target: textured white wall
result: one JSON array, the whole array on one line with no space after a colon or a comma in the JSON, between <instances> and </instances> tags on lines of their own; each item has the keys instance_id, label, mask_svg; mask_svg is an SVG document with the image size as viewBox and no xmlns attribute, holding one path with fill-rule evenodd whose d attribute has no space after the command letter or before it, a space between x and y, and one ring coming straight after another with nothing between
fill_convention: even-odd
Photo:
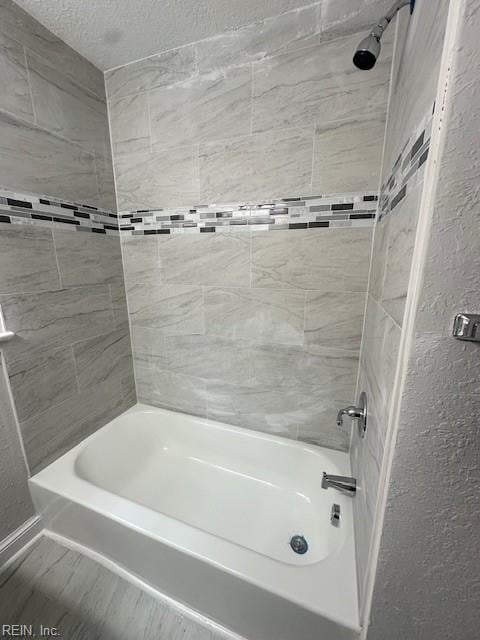
<instances>
[{"instance_id":1,"label":"textured white wall","mask_svg":"<svg viewBox=\"0 0 480 640\"><path fill-rule=\"evenodd\" d=\"M477 0L463 0L448 80L445 84L446 97L441 125L444 136L437 159L438 175L430 210L421 211L427 218L427 242L420 292L401 403L374 589L368 640L476 640L479 636L480 565L478 535L480 528L480 345L456 341L451 335L452 317L459 311L480 312L480 265L479 202L480 148L478 144L480 91L480 8ZM455 26L451 12L450 30Z\"/></svg>"}]
</instances>

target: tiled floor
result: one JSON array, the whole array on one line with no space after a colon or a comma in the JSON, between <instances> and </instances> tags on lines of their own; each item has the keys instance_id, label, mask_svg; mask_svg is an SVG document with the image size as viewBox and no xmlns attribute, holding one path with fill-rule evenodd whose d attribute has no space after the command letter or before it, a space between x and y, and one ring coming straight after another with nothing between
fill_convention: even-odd
<instances>
[{"instance_id":1,"label":"tiled floor","mask_svg":"<svg viewBox=\"0 0 480 640\"><path fill-rule=\"evenodd\" d=\"M43 536L22 556L0 576L0 627L5 624L18 624L33 625L33 631L40 637L40 626L57 628L59 636L67 640L130 640L134 639L171 640L227 640L227 636L221 635L189 619L166 603L158 600L105 568L91 559L67 548Z\"/></svg>"}]
</instances>

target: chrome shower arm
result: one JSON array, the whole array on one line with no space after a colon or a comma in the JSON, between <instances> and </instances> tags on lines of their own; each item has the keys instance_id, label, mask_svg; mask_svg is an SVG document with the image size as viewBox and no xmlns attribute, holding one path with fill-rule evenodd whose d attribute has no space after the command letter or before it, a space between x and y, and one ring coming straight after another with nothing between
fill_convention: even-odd
<instances>
[{"instance_id":1,"label":"chrome shower arm","mask_svg":"<svg viewBox=\"0 0 480 640\"><path fill-rule=\"evenodd\" d=\"M388 12L372 29L369 35L373 36L378 40L381 38L385 30L396 15L400 9L407 5L411 5L411 10L413 10L413 4L412 0L397 0L390 10Z\"/></svg>"}]
</instances>

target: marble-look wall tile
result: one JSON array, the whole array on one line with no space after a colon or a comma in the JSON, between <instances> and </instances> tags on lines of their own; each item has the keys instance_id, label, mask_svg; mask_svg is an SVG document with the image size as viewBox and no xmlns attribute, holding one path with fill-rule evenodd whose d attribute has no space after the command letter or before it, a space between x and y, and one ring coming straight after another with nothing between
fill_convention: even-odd
<instances>
[{"instance_id":1,"label":"marble-look wall tile","mask_svg":"<svg viewBox=\"0 0 480 640\"><path fill-rule=\"evenodd\" d=\"M320 4L317 4L273 17L202 41L196 44L199 71L204 72L245 64L284 52L301 48L317 43L320 31Z\"/></svg>"},{"instance_id":2,"label":"marble-look wall tile","mask_svg":"<svg viewBox=\"0 0 480 640\"><path fill-rule=\"evenodd\" d=\"M36 124L52 132L79 144L83 147L92 151L96 150L104 152L108 142L108 126L104 101L94 95L87 92L77 84L64 75L61 68L53 67L38 56L28 50L26 57L29 71L29 76L36 119Z\"/></svg>"},{"instance_id":3,"label":"marble-look wall tile","mask_svg":"<svg viewBox=\"0 0 480 640\"><path fill-rule=\"evenodd\" d=\"M231 141L211 142L200 145L200 171L201 199L206 202L226 201L231 200L236 201L283 197L287 194L311 193L311 170L313 143L313 132L311 128L305 129L294 128L275 131L270 131L257 135L237 138Z\"/></svg>"},{"instance_id":4,"label":"marble-look wall tile","mask_svg":"<svg viewBox=\"0 0 480 640\"><path fill-rule=\"evenodd\" d=\"M358 354L370 252L371 230L350 228L331 232L322 230L263 232L236 234L173 234L169 236L133 236L123 239L128 300L132 325L137 389L141 401L273 433L277 433L344 450L348 448L349 426L339 430L334 421L339 406L353 403L358 364ZM269 264L277 260L282 264L281 277L272 279L273 289L262 280L259 287L255 282L259 264ZM332 281L342 289L331 292Z\"/></svg>"},{"instance_id":5,"label":"marble-look wall tile","mask_svg":"<svg viewBox=\"0 0 480 640\"><path fill-rule=\"evenodd\" d=\"M386 422L389 411L401 334L401 329L379 304L369 297L366 314L364 334L361 357L361 366L364 370L372 390L372 394L378 415Z\"/></svg>"},{"instance_id":6,"label":"marble-look wall tile","mask_svg":"<svg viewBox=\"0 0 480 640\"><path fill-rule=\"evenodd\" d=\"M323 0L321 13L322 23L322 28L321 39L326 40L333 39L353 33L366 30L378 23L379 19L391 9L392 3L388 0Z\"/></svg>"},{"instance_id":7,"label":"marble-look wall tile","mask_svg":"<svg viewBox=\"0 0 480 640\"><path fill-rule=\"evenodd\" d=\"M72 344L79 340L104 333L112 324L112 310L109 286L86 286L35 293L24 293L8 295L0 295L0 300L6 324L15 334L15 339L3 345L3 351L7 362L20 358L27 358L31 355L45 353L54 348Z\"/></svg>"},{"instance_id":8,"label":"marble-look wall tile","mask_svg":"<svg viewBox=\"0 0 480 640\"><path fill-rule=\"evenodd\" d=\"M55 289L60 287L60 281L56 261L52 233L51 229L44 230L34 227L6 224L0 224L0 294L15 292L35 292L40 290Z\"/></svg>"},{"instance_id":9,"label":"marble-look wall tile","mask_svg":"<svg viewBox=\"0 0 480 640\"><path fill-rule=\"evenodd\" d=\"M131 95L155 88L173 84L189 78L196 73L195 52L193 47L188 46L158 54L150 57L106 72L105 78L107 93L109 99Z\"/></svg>"},{"instance_id":10,"label":"marble-look wall tile","mask_svg":"<svg viewBox=\"0 0 480 640\"><path fill-rule=\"evenodd\" d=\"M0 355L0 453L1 457L0 472L0 484L2 488L0 504L0 541L9 535L35 514L27 484L28 476L26 464L23 455L14 413L8 391L7 381Z\"/></svg>"},{"instance_id":11,"label":"marble-look wall tile","mask_svg":"<svg viewBox=\"0 0 480 640\"><path fill-rule=\"evenodd\" d=\"M112 308L113 320L113 325L115 329L123 328L128 330L129 324L128 308L127 305L126 291L124 283L122 283L109 285Z\"/></svg>"},{"instance_id":12,"label":"marble-look wall tile","mask_svg":"<svg viewBox=\"0 0 480 640\"><path fill-rule=\"evenodd\" d=\"M105 90L102 72L42 25L29 14L11 0L3 0L0 4L0 31L32 51L40 55L53 66L58 66L74 81L81 84L88 90L105 100Z\"/></svg>"},{"instance_id":13,"label":"marble-look wall tile","mask_svg":"<svg viewBox=\"0 0 480 640\"><path fill-rule=\"evenodd\" d=\"M98 193L94 205L100 208L115 212L117 209L117 204L115 188L113 163L110 150L109 148L105 154L95 153L95 161Z\"/></svg>"},{"instance_id":14,"label":"marble-look wall tile","mask_svg":"<svg viewBox=\"0 0 480 640\"><path fill-rule=\"evenodd\" d=\"M391 63L391 46L387 40L382 48L382 55L375 67L368 75L359 73L352 63L352 52L358 44L358 34L285 54L254 65L253 92L253 130L257 132L275 128L301 126L318 123L324 125L342 119L365 117L385 114L388 94L388 84L385 78Z\"/></svg>"},{"instance_id":15,"label":"marble-look wall tile","mask_svg":"<svg viewBox=\"0 0 480 640\"><path fill-rule=\"evenodd\" d=\"M147 93L131 96L115 100L111 100L109 105L111 134L113 151L115 156L132 153L138 153L150 151L151 148L148 97Z\"/></svg>"},{"instance_id":16,"label":"marble-look wall tile","mask_svg":"<svg viewBox=\"0 0 480 640\"><path fill-rule=\"evenodd\" d=\"M149 404L173 410L177 410L184 413L206 417L207 413L207 405L206 380L188 375L173 372L162 368L162 363L154 360L151 366L151 376L148 391L148 395L145 399L139 392L139 401L145 401Z\"/></svg>"},{"instance_id":17,"label":"marble-look wall tile","mask_svg":"<svg viewBox=\"0 0 480 640\"><path fill-rule=\"evenodd\" d=\"M314 289L326 291L366 291L371 240L371 229L350 228L345 230L340 229L315 231L309 230L299 230L292 234L290 231L266 232L257 232L253 234L252 259L252 287Z\"/></svg>"},{"instance_id":18,"label":"marble-look wall tile","mask_svg":"<svg viewBox=\"0 0 480 640\"><path fill-rule=\"evenodd\" d=\"M447 19L449 0L438 0L434 3L420 2L416 5L414 13L410 16L408 12L399 12L398 17L397 63L392 75L392 94L386 139L383 169L383 179L388 175L405 142L405 138L413 132L433 103L435 98Z\"/></svg>"},{"instance_id":19,"label":"marble-look wall tile","mask_svg":"<svg viewBox=\"0 0 480 640\"><path fill-rule=\"evenodd\" d=\"M155 327L152 328L140 326L132 326L132 347L136 358L149 362L155 360L156 364L165 370L167 366L166 338L163 333L159 332Z\"/></svg>"},{"instance_id":20,"label":"marble-look wall tile","mask_svg":"<svg viewBox=\"0 0 480 640\"><path fill-rule=\"evenodd\" d=\"M305 387L301 385L267 386L260 387L252 384L236 385L225 383L209 383L207 389L209 418L259 431L263 431L289 438L300 439L332 448L347 451L349 441L349 429L339 429L335 422L336 413L341 403L350 403L350 390L337 389L337 395L321 387Z\"/></svg>"},{"instance_id":21,"label":"marble-look wall tile","mask_svg":"<svg viewBox=\"0 0 480 640\"><path fill-rule=\"evenodd\" d=\"M393 32L389 31L384 37L382 55L374 69L367 75L359 73L352 63L352 53L360 37L359 6L350 12L346 6L335 11L329 6L331 31L322 30L321 3L260 21L177 50L169 51L108 72L106 77L117 156L115 164L120 209L128 209L191 206L196 202L219 202L263 200L315 192L344 192L358 188L377 188L383 127L386 112ZM178 157L180 148L196 158ZM175 180L183 181L184 190L174 189ZM332 35L337 27L343 30L340 37ZM152 153L147 153L149 133ZM370 132L363 122L370 120ZM363 147L362 159L356 150ZM183 165L183 175L175 166ZM314 152L314 139L319 151Z\"/></svg>"},{"instance_id":22,"label":"marble-look wall tile","mask_svg":"<svg viewBox=\"0 0 480 640\"><path fill-rule=\"evenodd\" d=\"M159 255L162 279L166 283L205 285L230 286L242 287L250 285L250 234L216 234L174 235L159 238Z\"/></svg>"},{"instance_id":23,"label":"marble-look wall tile","mask_svg":"<svg viewBox=\"0 0 480 640\"><path fill-rule=\"evenodd\" d=\"M35 356L29 354L8 364L10 382L20 423L72 397L77 393L78 389L72 350L70 347L52 350L48 353Z\"/></svg>"},{"instance_id":24,"label":"marble-look wall tile","mask_svg":"<svg viewBox=\"0 0 480 640\"><path fill-rule=\"evenodd\" d=\"M111 379L102 384L95 386L73 396L66 401L47 410L21 423L21 429L27 456L32 473L37 472L135 403L135 392L133 387L124 385L116 379Z\"/></svg>"},{"instance_id":25,"label":"marble-look wall tile","mask_svg":"<svg viewBox=\"0 0 480 640\"><path fill-rule=\"evenodd\" d=\"M182 285L172 285L160 283L151 286L141 282L128 288L128 300L130 319L133 327L147 327L155 329L163 335L186 335L204 332L205 323L204 318L203 293L200 288Z\"/></svg>"},{"instance_id":26,"label":"marble-look wall tile","mask_svg":"<svg viewBox=\"0 0 480 640\"><path fill-rule=\"evenodd\" d=\"M182 336L167 337L165 341L167 357L167 368L173 372L202 378L210 381L215 380L222 381L228 379L232 384L241 383L249 379L250 365L250 352L247 346L240 341L236 341L221 337L200 335Z\"/></svg>"},{"instance_id":27,"label":"marble-look wall tile","mask_svg":"<svg viewBox=\"0 0 480 640\"><path fill-rule=\"evenodd\" d=\"M166 146L186 145L204 141L211 141L249 134L251 125L251 69L246 67L201 76L183 83L151 91L149 97L150 122L153 150L159 150Z\"/></svg>"},{"instance_id":28,"label":"marble-look wall tile","mask_svg":"<svg viewBox=\"0 0 480 640\"><path fill-rule=\"evenodd\" d=\"M13 190L115 208L114 187L104 82L102 73L10 0L4 0L0 7L0 76L3 88L0 98L0 162L1 186Z\"/></svg>"},{"instance_id":29,"label":"marble-look wall tile","mask_svg":"<svg viewBox=\"0 0 480 640\"><path fill-rule=\"evenodd\" d=\"M357 392L365 391L369 400L369 414L367 431L363 440L355 436L352 441L351 456L352 473L358 480L358 499L354 506L354 515L356 528L357 576L360 602L364 602L365 592L365 580L369 559L369 552L377 502L380 476L388 424L391 397L400 344L401 330L381 307L369 296L362 349Z\"/></svg>"},{"instance_id":30,"label":"marble-look wall tile","mask_svg":"<svg viewBox=\"0 0 480 640\"><path fill-rule=\"evenodd\" d=\"M417 223L420 207L420 202L423 190L421 183L399 204L395 215L388 216L380 221L378 227L385 226L386 242L384 258L384 273L382 285L378 300L398 325L402 325L410 274L412 257L415 242Z\"/></svg>"},{"instance_id":31,"label":"marble-look wall tile","mask_svg":"<svg viewBox=\"0 0 480 640\"><path fill-rule=\"evenodd\" d=\"M98 194L95 166L95 156L78 145L56 136L45 130L16 119L12 116L0 112L0 174L1 186L10 189L54 196L80 202L96 202Z\"/></svg>"},{"instance_id":32,"label":"marble-look wall tile","mask_svg":"<svg viewBox=\"0 0 480 640\"><path fill-rule=\"evenodd\" d=\"M289 438L296 439L298 431L298 422L300 421L298 395L289 387L283 389L276 387L268 389L259 387L255 385L237 385L226 382L213 382L208 384L208 418L259 431L263 431Z\"/></svg>"},{"instance_id":33,"label":"marble-look wall tile","mask_svg":"<svg viewBox=\"0 0 480 640\"><path fill-rule=\"evenodd\" d=\"M166 149L161 152L127 155L118 157L115 163L118 208L122 210L175 206L181 204L198 202L200 189L198 167L198 151L196 146L171 149Z\"/></svg>"},{"instance_id":34,"label":"marble-look wall tile","mask_svg":"<svg viewBox=\"0 0 480 640\"><path fill-rule=\"evenodd\" d=\"M307 344L346 350L359 351L361 343L366 297L364 292L330 292L308 291L306 295L305 326L305 340Z\"/></svg>"},{"instance_id":35,"label":"marble-look wall tile","mask_svg":"<svg viewBox=\"0 0 480 640\"><path fill-rule=\"evenodd\" d=\"M347 406L353 403L351 387L328 389L322 387L317 387L300 397L302 404L302 412L306 406L308 410L300 414L302 418L298 428L298 440L309 443L346 452L349 450L351 430L351 425L345 424L340 428L336 423L336 418L339 408Z\"/></svg>"},{"instance_id":36,"label":"marble-look wall tile","mask_svg":"<svg viewBox=\"0 0 480 640\"><path fill-rule=\"evenodd\" d=\"M383 285L385 274L385 268L387 251L388 231L388 216L380 221L382 222L376 225L373 240L372 257L371 261L369 285L369 293L375 300L381 300L383 289Z\"/></svg>"},{"instance_id":37,"label":"marble-look wall tile","mask_svg":"<svg viewBox=\"0 0 480 640\"><path fill-rule=\"evenodd\" d=\"M73 346L73 351L79 387L81 391L100 384L107 381L111 378L125 379L126 384L130 379L130 383L133 388L133 377L132 358L130 338L127 328L118 330L77 343Z\"/></svg>"},{"instance_id":38,"label":"marble-look wall tile","mask_svg":"<svg viewBox=\"0 0 480 640\"><path fill-rule=\"evenodd\" d=\"M118 284L122 282L122 267L120 246L118 237L104 237L93 234L79 233L54 229L53 233L61 281L63 286L80 286L90 284Z\"/></svg>"},{"instance_id":39,"label":"marble-look wall tile","mask_svg":"<svg viewBox=\"0 0 480 640\"><path fill-rule=\"evenodd\" d=\"M121 237L122 249L122 254L126 287L134 286L142 282L147 282L154 284L160 280L160 264L158 254L158 244L156 236L131 236L127 235Z\"/></svg>"},{"instance_id":40,"label":"marble-look wall tile","mask_svg":"<svg viewBox=\"0 0 480 640\"><path fill-rule=\"evenodd\" d=\"M263 342L293 344L303 344L304 332L305 294L301 291L240 288L215 288L211 287L205 289L205 301L206 327L207 333L229 337L235 339L247 339Z\"/></svg>"},{"instance_id":41,"label":"marble-look wall tile","mask_svg":"<svg viewBox=\"0 0 480 640\"><path fill-rule=\"evenodd\" d=\"M340 122L327 126L320 125L316 127L315 137L313 175L312 182L313 190L322 193L337 193L346 191L367 190L374 191L378 189L385 128L385 119L381 116L373 120Z\"/></svg>"},{"instance_id":42,"label":"marble-look wall tile","mask_svg":"<svg viewBox=\"0 0 480 640\"><path fill-rule=\"evenodd\" d=\"M24 49L19 43L0 32L0 81L2 88L0 95L0 108L15 114L22 119L33 122L34 116L32 103L28 81L28 72L26 66Z\"/></svg>"},{"instance_id":43,"label":"marble-look wall tile","mask_svg":"<svg viewBox=\"0 0 480 640\"><path fill-rule=\"evenodd\" d=\"M339 350L311 346L269 345L258 345L252 350L251 367L252 382L260 387L264 385L276 385L297 384L307 387L321 386L323 380L328 380L329 388L350 388L350 396L353 397L358 367L358 354Z\"/></svg>"}]
</instances>

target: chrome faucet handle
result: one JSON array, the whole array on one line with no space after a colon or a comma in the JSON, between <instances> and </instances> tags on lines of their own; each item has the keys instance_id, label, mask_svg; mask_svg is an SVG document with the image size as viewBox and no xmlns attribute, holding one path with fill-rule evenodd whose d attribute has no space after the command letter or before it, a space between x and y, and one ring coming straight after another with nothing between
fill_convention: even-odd
<instances>
[{"instance_id":1,"label":"chrome faucet handle","mask_svg":"<svg viewBox=\"0 0 480 640\"><path fill-rule=\"evenodd\" d=\"M360 435L360 437L364 437L367 425L367 397L365 391L360 394L359 405L358 407L351 405L342 409L338 412L336 421L338 426L343 426L343 419L345 415L353 419L357 419Z\"/></svg>"},{"instance_id":2,"label":"chrome faucet handle","mask_svg":"<svg viewBox=\"0 0 480 640\"><path fill-rule=\"evenodd\" d=\"M361 409L354 406L349 406L342 409L338 412L337 417L337 426L343 426L343 417L346 415L353 419L358 418L362 416Z\"/></svg>"}]
</instances>

